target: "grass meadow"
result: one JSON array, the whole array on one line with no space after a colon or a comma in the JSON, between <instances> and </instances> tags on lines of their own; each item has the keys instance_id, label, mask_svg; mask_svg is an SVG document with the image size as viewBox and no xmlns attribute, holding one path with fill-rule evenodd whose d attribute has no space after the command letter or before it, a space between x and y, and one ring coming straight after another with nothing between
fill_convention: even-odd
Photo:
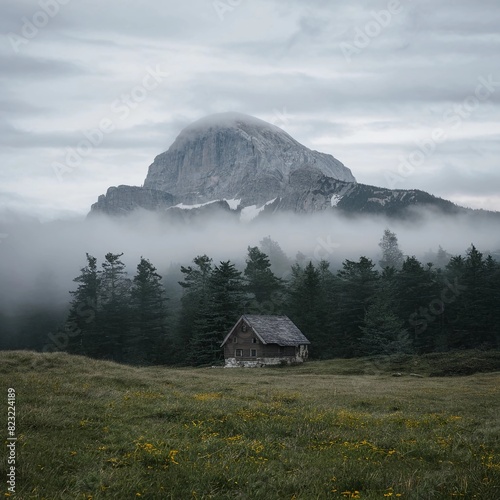
<instances>
[{"instance_id":1,"label":"grass meadow","mask_svg":"<svg viewBox=\"0 0 500 500\"><path fill-rule=\"evenodd\" d=\"M312 362L296 367L255 369L132 367L59 353L49 354L18 352L0 352L0 377L5 408L8 387L16 389L17 474L15 499L266 499L450 499L454 498L500 500L500 353L496 351L410 357L394 360L381 358ZM8 498L6 476L2 471L1 496ZM7 411L2 411L4 436L7 428ZM7 453L5 447L0 462L5 472Z\"/></svg>"}]
</instances>

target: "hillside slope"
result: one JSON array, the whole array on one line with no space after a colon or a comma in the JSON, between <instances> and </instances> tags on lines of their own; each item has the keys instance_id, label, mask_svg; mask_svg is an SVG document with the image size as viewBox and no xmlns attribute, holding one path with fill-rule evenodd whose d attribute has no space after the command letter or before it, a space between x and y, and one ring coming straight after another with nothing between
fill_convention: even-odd
<instances>
[{"instance_id":1,"label":"hillside slope","mask_svg":"<svg viewBox=\"0 0 500 500\"><path fill-rule=\"evenodd\" d=\"M500 409L500 373L448 378L391 377L392 368L376 360L349 360L308 363L302 367L251 370L136 368L59 353L0 352L0 374L4 390L10 387L16 390L17 475L16 498L30 499L121 498L169 499L190 498L244 499L378 498L446 498L454 496L484 499L498 498L500 483L500 446L498 420ZM473 354L477 359L489 357L498 359L498 354ZM376 375L346 375L356 370ZM6 494L4 481L0 493Z\"/></svg>"}]
</instances>

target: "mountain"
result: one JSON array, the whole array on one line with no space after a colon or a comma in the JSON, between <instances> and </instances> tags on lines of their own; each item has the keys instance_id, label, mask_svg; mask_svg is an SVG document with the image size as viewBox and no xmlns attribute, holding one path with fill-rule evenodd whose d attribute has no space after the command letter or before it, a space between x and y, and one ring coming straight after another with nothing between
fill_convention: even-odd
<instances>
[{"instance_id":1,"label":"mountain","mask_svg":"<svg viewBox=\"0 0 500 500\"><path fill-rule=\"evenodd\" d=\"M394 190L355 183L349 183L321 175L312 169L304 168L292 173L288 187L281 196L264 207L263 212L290 211L308 213L335 209L347 213L383 214L389 216L403 217L411 214L412 207L424 207L438 210L448 214L455 214L465 210L449 201L441 199L420 190Z\"/></svg>"},{"instance_id":2,"label":"mountain","mask_svg":"<svg viewBox=\"0 0 500 500\"><path fill-rule=\"evenodd\" d=\"M358 184L351 171L333 156L312 150L302 145L281 129L257 118L237 113L222 113L201 119L185 128L167 151L157 156L150 166L143 187L121 186L109 188L91 208L91 215L102 213L109 215L126 214L137 208L162 212L179 218L179 211L196 210L197 218L201 212L218 210L239 212L241 220L248 221L259 215L285 211L304 213L332 210L348 213L362 213L381 214L394 217L405 217L412 214L414 207L426 207L450 214L468 212L463 208L419 190L393 190Z\"/></svg>"},{"instance_id":3,"label":"mountain","mask_svg":"<svg viewBox=\"0 0 500 500\"><path fill-rule=\"evenodd\" d=\"M106 195L100 195L96 204L92 205L91 211L95 213L99 212L111 215L123 215L129 213L139 207L144 209L153 211L174 205L174 198L170 193L133 186L121 185L117 187L110 187L107 191Z\"/></svg>"},{"instance_id":4,"label":"mountain","mask_svg":"<svg viewBox=\"0 0 500 500\"><path fill-rule=\"evenodd\" d=\"M202 119L185 128L166 152L156 157L145 180L144 187L171 193L185 203L201 203L218 199L239 199L243 205L267 203L288 186L291 173L305 166L310 166L325 176L348 182L356 182L352 172L333 156L311 150L302 145L281 129L256 118L234 113L224 113Z\"/></svg>"}]
</instances>

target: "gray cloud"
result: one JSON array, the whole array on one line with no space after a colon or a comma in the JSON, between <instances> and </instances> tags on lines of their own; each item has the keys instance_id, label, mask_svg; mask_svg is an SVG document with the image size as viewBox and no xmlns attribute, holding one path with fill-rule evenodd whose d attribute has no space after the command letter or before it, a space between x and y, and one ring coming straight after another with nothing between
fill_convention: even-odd
<instances>
[{"instance_id":1,"label":"gray cloud","mask_svg":"<svg viewBox=\"0 0 500 500\"><path fill-rule=\"evenodd\" d=\"M0 53L0 67L2 67L1 80L12 82L22 79L51 79L55 80L63 77L74 76L79 76L87 72L80 66L72 62L54 59L50 59L41 57L33 57L22 55L4 54Z\"/></svg>"},{"instance_id":2,"label":"gray cloud","mask_svg":"<svg viewBox=\"0 0 500 500\"><path fill-rule=\"evenodd\" d=\"M243 225L219 215L201 225L185 226L169 223L155 214L138 212L127 218L120 219L96 218L81 220L58 221L38 225L29 220L18 220L15 227L4 224L0 210L0 231L10 235L1 245L0 273L7 283L15 283L16 287L0 288L0 302L3 307L13 310L32 300L68 303L68 290L76 288L72 280L85 261L85 251L101 260L107 252L124 252L124 262L132 273L141 256L151 259L162 274L172 265L178 270L181 263L186 265L197 255L207 254L217 262L228 259L242 263L249 245L258 245L264 236L268 235L280 244L283 250L293 259L299 250L312 260L319 245L327 241L335 245L327 257L335 267L347 258L356 260L363 254L377 262L380 257L379 242L385 228L389 227L397 233L402 250L421 258L430 249L437 250L439 244L452 254L463 254L472 241L481 250L498 250L500 239L494 223L484 220L481 224L467 216L453 219L422 213L423 218L418 224L388 220L382 217L346 218L334 214L318 213L305 220L297 214L281 214L277 218L257 220L250 224ZM36 288L36 279L42 270L53 277L52 287L48 291L46 281ZM21 261L23 266L13 266L12 261Z\"/></svg>"},{"instance_id":3,"label":"gray cloud","mask_svg":"<svg viewBox=\"0 0 500 500\"><path fill-rule=\"evenodd\" d=\"M3 115L19 116L28 115L32 115L39 114L50 110L47 108L23 101L19 99L13 98L8 99L0 98L0 109Z\"/></svg>"}]
</instances>

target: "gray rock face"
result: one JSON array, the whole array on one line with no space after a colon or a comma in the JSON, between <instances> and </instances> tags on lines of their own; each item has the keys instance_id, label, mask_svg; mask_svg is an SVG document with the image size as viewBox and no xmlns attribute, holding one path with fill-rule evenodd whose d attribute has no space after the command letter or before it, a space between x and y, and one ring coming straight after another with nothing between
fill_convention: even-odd
<instances>
[{"instance_id":1,"label":"gray rock face","mask_svg":"<svg viewBox=\"0 0 500 500\"><path fill-rule=\"evenodd\" d=\"M368 214L379 214L392 217L413 217L412 209L416 207L425 207L436 210L444 214L453 214L464 213L465 210L449 201L438 198L419 190L393 190L355 183L344 182L321 175L309 168L304 168L293 173L288 187L282 195L264 208L263 215L275 212L291 211L298 213L308 213L331 210L337 210L345 213Z\"/></svg>"},{"instance_id":2,"label":"gray rock face","mask_svg":"<svg viewBox=\"0 0 500 500\"><path fill-rule=\"evenodd\" d=\"M110 215L125 215L136 209L140 208L153 211L163 210L174 205L174 198L171 194L163 192L139 187L120 185L121 186L108 188L106 195L99 195L97 203L92 205L90 215L94 215L99 213Z\"/></svg>"},{"instance_id":3,"label":"gray rock face","mask_svg":"<svg viewBox=\"0 0 500 500\"><path fill-rule=\"evenodd\" d=\"M292 173L306 166L325 176L348 182L356 182L351 171L332 156L308 149L279 128L256 118L241 114L227 113L207 117L194 123L183 130L168 151L158 156L150 167L144 187L171 193L185 204L201 203L219 199L240 199L243 206L264 203L274 198L287 188Z\"/></svg>"},{"instance_id":4,"label":"gray rock face","mask_svg":"<svg viewBox=\"0 0 500 500\"><path fill-rule=\"evenodd\" d=\"M349 182L341 181L326 176L320 173L315 169L310 167L306 167L296 171L291 174L289 184L286 188L281 196L265 208L265 212L278 211L292 211L298 213L309 213L321 211L330 210L337 207L340 201L354 190L357 184Z\"/></svg>"},{"instance_id":5,"label":"gray rock face","mask_svg":"<svg viewBox=\"0 0 500 500\"><path fill-rule=\"evenodd\" d=\"M203 224L207 222L209 218L217 218L219 221L224 219L234 221L239 219L239 213L236 211L231 209L228 203L222 200L219 200L196 208L184 209L177 206L171 207L162 213L165 219L171 222L178 222L184 224L194 224L198 223Z\"/></svg>"}]
</instances>

